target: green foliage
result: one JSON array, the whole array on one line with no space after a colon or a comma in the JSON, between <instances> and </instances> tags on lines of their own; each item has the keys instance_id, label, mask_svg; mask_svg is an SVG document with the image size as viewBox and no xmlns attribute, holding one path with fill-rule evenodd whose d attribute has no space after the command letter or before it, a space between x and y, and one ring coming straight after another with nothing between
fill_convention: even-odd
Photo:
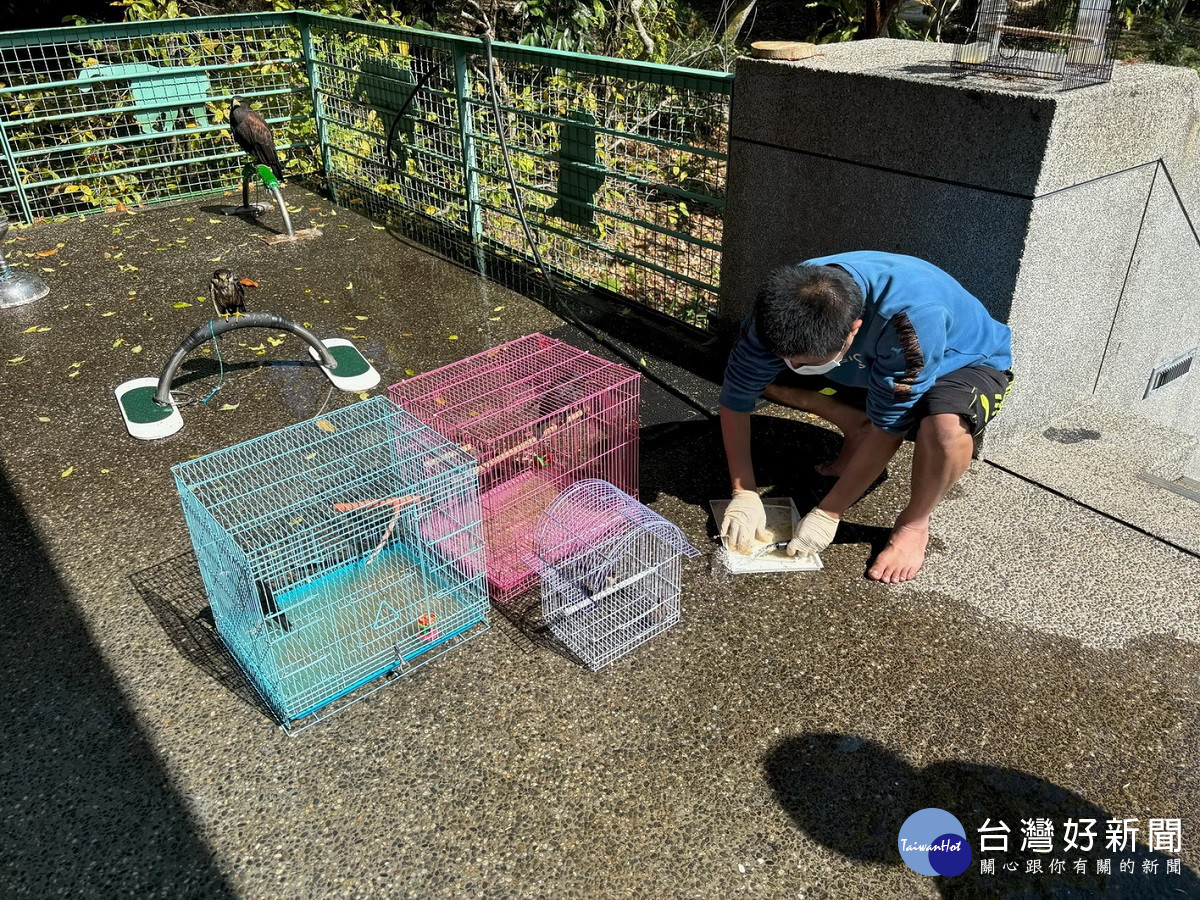
<instances>
[{"instance_id":1,"label":"green foliage","mask_svg":"<svg viewBox=\"0 0 1200 900\"><path fill-rule=\"evenodd\" d=\"M827 11L824 19L810 36L808 40L818 43L836 43L854 40L864 21L863 0L813 0L805 5L807 9ZM892 15L887 23L887 37L906 39L926 40L932 37L928 29L918 31L904 21ZM940 7L935 3L930 3L935 12ZM945 0L938 0L943 6Z\"/></svg>"},{"instance_id":2,"label":"green foliage","mask_svg":"<svg viewBox=\"0 0 1200 900\"><path fill-rule=\"evenodd\" d=\"M1200 66L1200 49L1197 45L1197 29L1177 26L1162 21L1150 27L1147 32L1151 42L1149 56L1150 61L1161 64L1196 67Z\"/></svg>"},{"instance_id":3,"label":"green foliage","mask_svg":"<svg viewBox=\"0 0 1200 900\"><path fill-rule=\"evenodd\" d=\"M313 12L350 18L358 18L381 23L402 26L409 26L417 24L409 15L396 8L394 4L382 2L378 0L309 0L309 2L292 2L292 0L272 0L272 9L277 12L289 11L298 9ZM151 2L161 2L161 0L151 0Z\"/></svg>"},{"instance_id":4,"label":"green foliage","mask_svg":"<svg viewBox=\"0 0 1200 900\"><path fill-rule=\"evenodd\" d=\"M609 22L608 8L599 0L519 0L513 10L526 27L522 31L520 42L529 45L579 52L595 52L598 43L603 41L603 34Z\"/></svg>"},{"instance_id":5,"label":"green foliage","mask_svg":"<svg viewBox=\"0 0 1200 900\"><path fill-rule=\"evenodd\" d=\"M1177 26L1165 20L1136 23L1134 28L1120 39L1122 57L1149 61L1162 64L1192 67L1200 70L1200 23L1183 17Z\"/></svg>"},{"instance_id":6,"label":"green foliage","mask_svg":"<svg viewBox=\"0 0 1200 900\"><path fill-rule=\"evenodd\" d=\"M242 157L223 127L227 120L228 102L210 97L267 92L268 115L285 119L274 127L280 144L313 144L316 137L303 69L286 62L301 55L298 37L291 29L266 27L251 35L236 29L196 31L180 30L144 35L110 36L62 42L63 52L45 66L14 77L18 89L4 98L9 141L19 156L18 173L35 214L77 213L102 208L128 206L234 187ZM119 0L130 19L145 21L169 16L188 17L174 0L161 5L155 0ZM178 69L188 74L148 88L145 82L120 77L120 72ZM198 78L199 99L174 106L161 104L171 91L184 91L181 82L203 70ZM283 153L290 172L312 169L312 156L303 147ZM102 66L109 70L96 79L85 74Z\"/></svg>"},{"instance_id":7,"label":"green foliage","mask_svg":"<svg viewBox=\"0 0 1200 900\"><path fill-rule=\"evenodd\" d=\"M809 39L818 43L832 43L849 41L854 37L863 20L862 0L815 0L805 5L809 9L823 9L828 11L826 19Z\"/></svg>"}]
</instances>

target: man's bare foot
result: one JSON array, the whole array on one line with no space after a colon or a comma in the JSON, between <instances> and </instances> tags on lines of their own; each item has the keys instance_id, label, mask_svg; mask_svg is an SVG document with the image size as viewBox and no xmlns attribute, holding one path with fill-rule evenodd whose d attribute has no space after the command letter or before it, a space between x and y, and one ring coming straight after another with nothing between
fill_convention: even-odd
<instances>
[{"instance_id":1,"label":"man's bare foot","mask_svg":"<svg viewBox=\"0 0 1200 900\"><path fill-rule=\"evenodd\" d=\"M868 575L871 579L890 584L905 582L915 578L924 561L929 535L928 525L897 524L893 530L888 543L869 570Z\"/></svg>"},{"instance_id":2,"label":"man's bare foot","mask_svg":"<svg viewBox=\"0 0 1200 900\"><path fill-rule=\"evenodd\" d=\"M826 477L840 477L857 451L870 428L869 420L864 419L863 423L856 428L846 431L843 436L843 444L837 458L819 464L814 467L817 473Z\"/></svg>"}]
</instances>

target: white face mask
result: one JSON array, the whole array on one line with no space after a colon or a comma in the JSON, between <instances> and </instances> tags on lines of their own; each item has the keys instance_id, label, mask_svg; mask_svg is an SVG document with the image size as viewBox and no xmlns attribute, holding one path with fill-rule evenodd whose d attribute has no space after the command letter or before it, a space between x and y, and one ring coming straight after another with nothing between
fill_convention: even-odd
<instances>
[{"instance_id":1,"label":"white face mask","mask_svg":"<svg viewBox=\"0 0 1200 900\"><path fill-rule=\"evenodd\" d=\"M840 365L844 354L840 354L832 360L824 364L809 366L794 366L790 361L785 358L784 362L791 371L799 375L824 375Z\"/></svg>"}]
</instances>

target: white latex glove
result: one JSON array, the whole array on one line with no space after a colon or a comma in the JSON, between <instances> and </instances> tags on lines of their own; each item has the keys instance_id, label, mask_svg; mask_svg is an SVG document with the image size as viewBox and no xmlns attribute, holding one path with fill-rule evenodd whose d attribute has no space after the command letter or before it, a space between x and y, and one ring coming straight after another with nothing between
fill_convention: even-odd
<instances>
[{"instance_id":1,"label":"white latex glove","mask_svg":"<svg viewBox=\"0 0 1200 900\"><path fill-rule=\"evenodd\" d=\"M769 538L765 531L766 523L766 514L760 497L755 491L740 489L734 491L731 501L725 513L721 526L721 535L727 538L729 547L748 555L754 541L766 542Z\"/></svg>"},{"instance_id":2,"label":"white latex glove","mask_svg":"<svg viewBox=\"0 0 1200 900\"><path fill-rule=\"evenodd\" d=\"M840 519L818 508L814 508L801 522L793 538L786 547L786 551L789 556L820 554L831 544L836 534Z\"/></svg>"}]
</instances>

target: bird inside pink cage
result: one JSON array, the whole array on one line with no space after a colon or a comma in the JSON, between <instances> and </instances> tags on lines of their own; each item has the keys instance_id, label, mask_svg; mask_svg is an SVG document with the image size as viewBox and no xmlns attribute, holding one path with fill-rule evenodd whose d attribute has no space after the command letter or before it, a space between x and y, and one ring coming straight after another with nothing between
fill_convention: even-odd
<instances>
[{"instance_id":1,"label":"bird inside pink cage","mask_svg":"<svg viewBox=\"0 0 1200 900\"><path fill-rule=\"evenodd\" d=\"M603 478L636 497L638 457L640 374L543 334L533 334L395 384L388 390L392 400L476 459L486 543L486 563L478 554L459 557L459 565L477 566L486 573L493 599L505 602L532 585L537 573L530 563L534 528L546 509L565 488L582 479ZM430 542L444 542L451 551L465 511L442 508L425 520L423 533Z\"/></svg>"}]
</instances>

